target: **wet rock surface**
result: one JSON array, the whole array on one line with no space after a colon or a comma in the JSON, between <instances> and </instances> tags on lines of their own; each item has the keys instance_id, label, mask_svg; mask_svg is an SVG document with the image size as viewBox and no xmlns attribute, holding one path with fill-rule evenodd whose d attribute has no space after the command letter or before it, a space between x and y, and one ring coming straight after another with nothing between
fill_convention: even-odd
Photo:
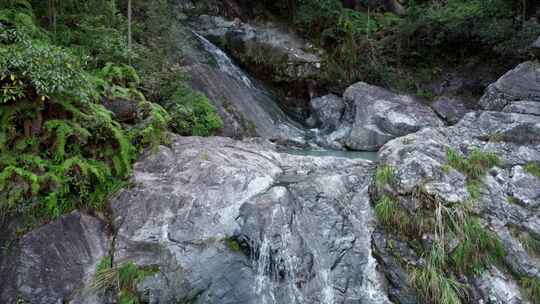
<instances>
[{"instance_id":1,"label":"wet rock surface","mask_svg":"<svg viewBox=\"0 0 540 304\"><path fill-rule=\"evenodd\" d=\"M11 250L3 252L4 256L0 270L0 299L2 303L35 303L46 304L69 303L104 303L89 288L96 266L100 260L109 254L111 239L103 221L79 212L73 212L62 217L23 236L19 241L12 245Z\"/></svg>"},{"instance_id":2,"label":"wet rock surface","mask_svg":"<svg viewBox=\"0 0 540 304\"><path fill-rule=\"evenodd\" d=\"M322 51L316 48L286 26L271 22L256 22L244 23L239 18L229 20L215 16L202 15L195 18L191 25L195 31L208 39L224 50L241 66L269 86L279 97L279 105L286 110L288 114L300 120L304 119L308 116L309 100L321 87L323 59Z\"/></svg>"},{"instance_id":3,"label":"wet rock surface","mask_svg":"<svg viewBox=\"0 0 540 304\"><path fill-rule=\"evenodd\" d=\"M322 59L318 51L301 38L289 31L274 24L250 24L244 23L239 20L226 20L221 17L204 15L197 18L193 26L201 34L225 49L236 59L245 65L266 71L273 81L278 82L304 81L308 79L314 79L319 77Z\"/></svg>"},{"instance_id":4,"label":"wet rock surface","mask_svg":"<svg viewBox=\"0 0 540 304\"><path fill-rule=\"evenodd\" d=\"M540 37L538 37L538 39L533 43L531 47L533 52L537 58L540 58Z\"/></svg>"},{"instance_id":5,"label":"wet rock surface","mask_svg":"<svg viewBox=\"0 0 540 304\"><path fill-rule=\"evenodd\" d=\"M236 138L244 138L257 136L295 145L305 145L305 132L301 126L290 119L277 104L274 96L233 63L225 53L201 36L195 36L196 42L201 49L190 56L197 57L202 53L209 57L208 63L195 62L186 68L191 77L192 86L196 89L205 93L213 104L224 122L224 127L221 135Z\"/></svg>"},{"instance_id":6,"label":"wet rock surface","mask_svg":"<svg viewBox=\"0 0 540 304\"><path fill-rule=\"evenodd\" d=\"M367 191L373 166L369 161L327 157L308 157L276 153L269 144L235 141L224 138L185 138L175 137L170 148L161 147L158 153L143 159L135 166L134 187L123 191L111 204L114 215L114 224L117 230L115 261L131 260L141 265L160 265L160 273L144 282L142 291L156 303L168 303L173 300L197 303L310 303L347 303L351 300L372 303L388 303L371 255L371 233L374 225ZM164 282L177 282L171 285Z\"/></svg>"}]
</instances>

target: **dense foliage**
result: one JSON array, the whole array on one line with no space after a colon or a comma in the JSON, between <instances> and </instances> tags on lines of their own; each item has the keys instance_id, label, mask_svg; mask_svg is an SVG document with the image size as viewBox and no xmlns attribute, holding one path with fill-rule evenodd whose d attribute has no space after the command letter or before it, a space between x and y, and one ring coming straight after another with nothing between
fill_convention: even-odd
<instances>
[{"instance_id":1,"label":"dense foliage","mask_svg":"<svg viewBox=\"0 0 540 304\"><path fill-rule=\"evenodd\" d=\"M414 89L415 82L431 78L442 69L464 64L478 57L481 61L514 63L528 58L527 48L540 34L540 24L528 20L527 8L531 6L532 1L497 0L453 0L443 1L427 0L407 1L406 14L399 16L378 6L372 7L368 4L377 1L307 0L282 0L280 1L264 1L264 5L291 22L302 32L328 50L327 78L332 81L337 79L346 83L362 80L403 89ZM343 6L347 1L365 4L357 11Z\"/></svg>"},{"instance_id":2,"label":"dense foliage","mask_svg":"<svg viewBox=\"0 0 540 304\"><path fill-rule=\"evenodd\" d=\"M151 65L143 55L152 53L152 46L137 42L128 50L125 30L127 20L118 12L115 1L104 0L86 1L62 1L52 11L45 1L12 0L0 4L0 212L1 216L18 214L40 219L54 218L75 208L101 210L107 195L124 184L131 171L132 163L143 149L167 142L167 130L171 118L168 112L157 103L146 100L148 95L164 105L163 99L173 96L166 92L163 83L170 87L185 87L183 77L169 73L164 81L148 90L144 85L144 79L156 72L145 68ZM209 135L223 126L211 105L202 97L185 88L184 98L166 103L170 109L181 108L185 115L174 114L176 119L186 119L181 134ZM122 121L103 106L105 102L132 105L136 109L130 122ZM153 66L168 65L158 60ZM175 126L184 123L176 120Z\"/></svg>"}]
</instances>

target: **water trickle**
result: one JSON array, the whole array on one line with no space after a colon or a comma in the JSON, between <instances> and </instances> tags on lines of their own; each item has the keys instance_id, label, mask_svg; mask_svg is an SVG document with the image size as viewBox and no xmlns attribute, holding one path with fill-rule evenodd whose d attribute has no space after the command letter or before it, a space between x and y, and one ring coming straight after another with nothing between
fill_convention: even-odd
<instances>
[{"instance_id":1,"label":"water trickle","mask_svg":"<svg viewBox=\"0 0 540 304\"><path fill-rule=\"evenodd\" d=\"M225 102L231 104L236 108L233 112L239 113L254 125L258 135L262 137L287 142L293 142L299 144L305 144L307 131L299 124L286 115L278 105L274 96L260 84L251 78L240 68L234 64L227 54L198 33L194 32L193 33L201 43L202 48L214 59L217 64L216 70L221 74L217 79L209 79L205 86L212 92L206 92L208 96L218 100L217 102ZM220 106L227 109L226 103ZM204 78L204 74L196 76Z\"/></svg>"},{"instance_id":2,"label":"water trickle","mask_svg":"<svg viewBox=\"0 0 540 304\"><path fill-rule=\"evenodd\" d=\"M239 67L235 65L229 57L221 49L217 47L205 38L197 33L193 32L196 37L202 42L202 45L206 51L212 54L217 63L220 70L226 73L232 77L240 80L249 88L255 89L256 88L251 80Z\"/></svg>"}]
</instances>

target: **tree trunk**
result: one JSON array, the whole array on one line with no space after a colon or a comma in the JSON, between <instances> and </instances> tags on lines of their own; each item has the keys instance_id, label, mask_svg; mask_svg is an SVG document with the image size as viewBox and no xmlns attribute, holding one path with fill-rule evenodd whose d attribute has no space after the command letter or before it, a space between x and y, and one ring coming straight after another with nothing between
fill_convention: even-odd
<instances>
[{"instance_id":1,"label":"tree trunk","mask_svg":"<svg viewBox=\"0 0 540 304\"><path fill-rule=\"evenodd\" d=\"M129 58L131 59L132 40L132 0L128 0L128 13L127 11L128 19L128 44Z\"/></svg>"}]
</instances>

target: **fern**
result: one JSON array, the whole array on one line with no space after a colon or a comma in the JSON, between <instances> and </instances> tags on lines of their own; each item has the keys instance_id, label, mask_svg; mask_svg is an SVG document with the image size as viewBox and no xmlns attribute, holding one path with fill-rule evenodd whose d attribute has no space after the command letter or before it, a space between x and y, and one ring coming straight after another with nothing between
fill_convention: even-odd
<instances>
[{"instance_id":1,"label":"fern","mask_svg":"<svg viewBox=\"0 0 540 304\"><path fill-rule=\"evenodd\" d=\"M65 156L65 149L66 143L69 137L74 136L82 143L86 142L87 138L91 136L90 132L86 129L81 126L77 123L64 120L50 120L45 123L45 129L49 132L55 131L56 138L55 151L54 158L59 161L63 160Z\"/></svg>"}]
</instances>

